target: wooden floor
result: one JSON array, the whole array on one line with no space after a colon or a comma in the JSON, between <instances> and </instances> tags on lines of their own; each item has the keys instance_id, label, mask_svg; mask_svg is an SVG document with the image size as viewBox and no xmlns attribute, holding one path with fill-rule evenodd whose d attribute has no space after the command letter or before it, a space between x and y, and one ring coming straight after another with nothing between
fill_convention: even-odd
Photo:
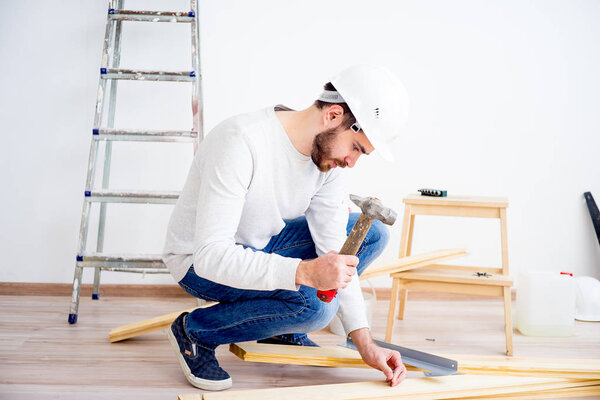
<instances>
[{"instance_id":1,"label":"wooden floor","mask_svg":"<svg viewBox=\"0 0 600 400\"><path fill-rule=\"evenodd\" d=\"M67 311L70 298L54 296L0 296L0 399L168 399L175 400L178 393L192 393L197 391L185 380L163 331L119 343L109 344L108 333L113 327L194 306L195 300L183 298L165 298L161 299L126 297L101 298L100 302L82 298L78 325L67 325ZM424 300L408 301L405 320L396 322L393 342L403 346L435 353L502 355L504 350L502 301L490 300L453 300L441 299ZM222 367L231 374L234 384L233 390L240 389L339 383L381 379L383 375L373 370L351 369L246 363L229 353L225 345L216 350ZM515 330L515 356L582 358L600 358L600 323L576 322L575 336L567 338L539 338L522 336ZM388 302L379 300L374 316L373 333L376 338L383 338ZM311 334L311 338L323 345L340 344L341 338L326 331ZM417 371L408 376L422 376Z\"/></svg>"}]
</instances>

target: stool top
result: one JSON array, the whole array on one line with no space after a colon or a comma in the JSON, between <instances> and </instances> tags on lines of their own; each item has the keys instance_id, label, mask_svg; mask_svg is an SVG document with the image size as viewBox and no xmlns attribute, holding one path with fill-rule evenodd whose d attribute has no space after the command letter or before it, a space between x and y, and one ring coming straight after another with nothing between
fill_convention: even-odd
<instances>
[{"instance_id":1,"label":"stool top","mask_svg":"<svg viewBox=\"0 0 600 400\"><path fill-rule=\"evenodd\" d=\"M508 198L502 197L470 196L458 196L456 195L444 197L425 196L418 194L410 194L402 200L405 204L426 205L453 206L487 207L488 208L508 208Z\"/></svg>"}]
</instances>

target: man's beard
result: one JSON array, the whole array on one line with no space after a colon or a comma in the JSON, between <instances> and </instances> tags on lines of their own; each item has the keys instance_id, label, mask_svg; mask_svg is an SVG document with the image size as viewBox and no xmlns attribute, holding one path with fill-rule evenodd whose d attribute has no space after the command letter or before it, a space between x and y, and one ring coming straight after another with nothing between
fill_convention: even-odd
<instances>
[{"instance_id":1,"label":"man's beard","mask_svg":"<svg viewBox=\"0 0 600 400\"><path fill-rule=\"evenodd\" d=\"M337 128L332 128L316 135L313 141L311 155L312 160L321 172L327 172L332 168L331 161L335 161L337 165L343 168L346 167L346 163L340 160L336 160L332 158L332 152L334 143L337 136L341 131Z\"/></svg>"}]
</instances>

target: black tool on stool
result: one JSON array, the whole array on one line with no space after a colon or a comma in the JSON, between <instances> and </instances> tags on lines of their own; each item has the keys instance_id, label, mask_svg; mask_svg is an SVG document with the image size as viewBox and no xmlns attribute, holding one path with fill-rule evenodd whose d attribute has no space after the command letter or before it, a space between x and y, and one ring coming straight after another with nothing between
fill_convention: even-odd
<instances>
[{"instance_id":1,"label":"black tool on stool","mask_svg":"<svg viewBox=\"0 0 600 400\"><path fill-rule=\"evenodd\" d=\"M447 196L447 192L446 190L432 189L419 189L418 191L424 196L441 197L445 197Z\"/></svg>"}]
</instances>

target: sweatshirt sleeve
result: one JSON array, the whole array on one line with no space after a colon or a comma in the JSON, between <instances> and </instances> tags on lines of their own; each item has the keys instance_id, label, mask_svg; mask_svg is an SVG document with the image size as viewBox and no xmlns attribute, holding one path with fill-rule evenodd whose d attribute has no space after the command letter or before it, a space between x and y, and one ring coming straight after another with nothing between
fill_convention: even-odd
<instances>
[{"instance_id":1,"label":"sweatshirt sleeve","mask_svg":"<svg viewBox=\"0 0 600 400\"><path fill-rule=\"evenodd\" d=\"M330 172L321 188L313 197L309 207L305 214L318 256L333 250L339 252L346 239L346 227L348 223L348 209L345 201L346 197L344 178L342 170L336 168ZM338 291L339 306L338 313L346 334L358 329L368 327L365 305L357 274L356 273L347 287Z\"/></svg>"},{"instance_id":2,"label":"sweatshirt sleeve","mask_svg":"<svg viewBox=\"0 0 600 400\"><path fill-rule=\"evenodd\" d=\"M296 269L301 260L257 251L237 244L234 239L241 217L246 195L252 179L253 163L253 149L242 132L212 132L194 159L195 174L200 181L195 225L193 261L196 273L203 278L232 287L251 290L271 290L280 289L297 290L295 282Z\"/></svg>"}]
</instances>

